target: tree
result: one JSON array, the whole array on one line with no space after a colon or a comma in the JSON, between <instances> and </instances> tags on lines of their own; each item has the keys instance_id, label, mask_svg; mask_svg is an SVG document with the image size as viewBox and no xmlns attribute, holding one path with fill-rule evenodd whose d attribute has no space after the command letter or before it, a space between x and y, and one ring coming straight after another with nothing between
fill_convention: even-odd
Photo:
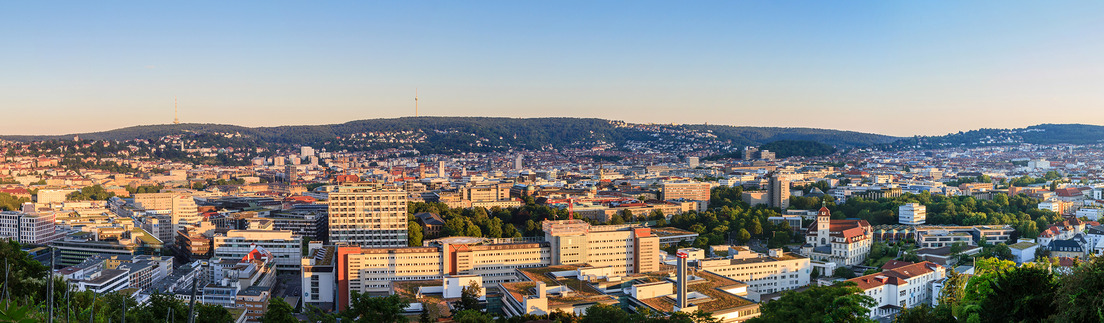
<instances>
[{"instance_id":1,"label":"tree","mask_svg":"<svg viewBox=\"0 0 1104 323\"><path fill-rule=\"evenodd\" d=\"M585 314L586 314L581 323L613 323L626 322L630 319L628 313L618 307L601 304L597 304L587 308Z\"/></svg>"},{"instance_id":2,"label":"tree","mask_svg":"<svg viewBox=\"0 0 1104 323\"><path fill-rule=\"evenodd\" d=\"M80 191L73 192L67 195L67 199L74 200L106 200L116 195L115 194L107 191L100 185L95 185L82 188Z\"/></svg>"},{"instance_id":3,"label":"tree","mask_svg":"<svg viewBox=\"0 0 1104 323\"><path fill-rule=\"evenodd\" d=\"M1020 267L986 276L975 276L968 284L964 309L968 321L991 322L1038 322L1048 318L1054 312L1053 299L1056 289L1054 277L1047 269L1039 267ZM970 288L972 284L975 288Z\"/></svg>"},{"instance_id":4,"label":"tree","mask_svg":"<svg viewBox=\"0 0 1104 323\"><path fill-rule=\"evenodd\" d=\"M453 316L453 321L460 323L491 323L495 320L489 315L480 311L476 310L465 310L459 312Z\"/></svg>"},{"instance_id":5,"label":"tree","mask_svg":"<svg viewBox=\"0 0 1104 323\"><path fill-rule=\"evenodd\" d=\"M833 275L836 277L847 279L856 277L854 271L846 267L838 267L833 271Z\"/></svg>"},{"instance_id":6,"label":"tree","mask_svg":"<svg viewBox=\"0 0 1104 323\"><path fill-rule=\"evenodd\" d=\"M202 323L231 322L235 319L226 308L218 305L196 303L196 312L197 314L196 323ZM298 320L293 321L285 321L288 322L298 322ZM265 323L270 321L261 321ZM275 321L278 322L286 322L284 321ZM285 301L284 304L288 304ZM174 309L174 314L176 313Z\"/></svg>"},{"instance_id":7,"label":"tree","mask_svg":"<svg viewBox=\"0 0 1104 323\"><path fill-rule=\"evenodd\" d=\"M479 297L482 292L482 288L479 283L473 280L469 285L463 288L460 300L455 303L455 311L458 312L466 310L474 310L478 311L481 310Z\"/></svg>"},{"instance_id":8,"label":"tree","mask_svg":"<svg viewBox=\"0 0 1104 323\"><path fill-rule=\"evenodd\" d=\"M267 309L261 318L261 322L266 323L285 323L300 322L292 314L294 309L283 298L277 297L272 297Z\"/></svg>"},{"instance_id":9,"label":"tree","mask_svg":"<svg viewBox=\"0 0 1104 323\"><path fill-rule=\"evenodd\" d=\"M736 240L741 244L745 244L751 239L751 235L746 229L742 228L741 228L737 234Z\"/></svg>"},{"instance_id":10,"label":"tree","mask_svg":"<svg viewBox=\"0 0 1104 323\"><path fill-rule=\"evenodd\" d=\"M750 323L759 323L776 322L780 323L845 322L872 322L868 317L869 308L876 304L872 298L866 295L853 283L848 282L831 286L812 286L807 290L799 292L787 291L777 300L766 303L761 306L761 316L748 321Z\"/></svg>"},{"instance_id":11,"label":"tree","mask_svg":"<svg viewBox=\"0 0 1104 323\"><path fill-rule=\"evenodd\" d=\"M417 247L422 245L423 235L423 231L421 226L414 221L408 221L408 246Z\"/></svg>"},{"instance_id":12,"label":"tree","mask_svg":"<svg viewBox=\"0 0 1104 323\"><path fill-rule=\"evenodd\" d=\"M1104 257L1092 257L1083 265L1073 270L1073 272L1060 278L1053 304L1057 307L1055 317L1057 322L1104 322L1104 282Z\"/></svg>"},{"instance_id":13,"label":"tree","mask_svg":"<svg viewBox=\"0 0 1104 323\"><path fill-rule=\"evenodd\" d=\"M403 308L408 304L397 295L392 295L384 297L373 297L353 291L350 300L349 308L341 313L344 322L373 323L403 323L408 321L402 314Z\"/></svg>"}]
</instances>

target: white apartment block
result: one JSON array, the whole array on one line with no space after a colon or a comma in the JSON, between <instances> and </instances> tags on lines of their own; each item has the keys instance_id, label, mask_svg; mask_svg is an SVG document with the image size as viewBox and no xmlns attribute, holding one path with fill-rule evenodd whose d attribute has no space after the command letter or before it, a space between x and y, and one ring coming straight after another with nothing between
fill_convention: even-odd
<instances>
[{"instance_id":1,"label":"white apartment block","mask_svg":"<svg viewBox=\"0 0 1104 323\"><path fill-rule=\"evenodd\" d=\"M330 239L331 243L347 243L367 247L403 247L408 245L407 236L408 225L407 214L407 192L398 190L384 190L369 186L338 186L334 191L329 193L329 219Z\"/></svg>"},{"instance_id":2,"label":"white apartment block","mask_svg":"<svg viewBox=\"0 0 1104 323\"><path fill-rule=\"evenodd\" d=\"M920 225L926 223L926 206L918 203L907 203L899 206L899 224L910 225Z\"/></svg>"},{"instance_id":3,"label":"white apartment block","mask_svg":"<svg viewBox=\"0 0 1104 323\"><path fill-rule=\"evenodd\" d=\"M300 270L302 254L301 243L301 237L286 230L279 231L265 230L230 230L224 235L215 236L212 245L215 257L230 259L241 259L251 252L255 246L261 247L273 254L276 268L280 270Z\"/></svg>"}]
</instances>

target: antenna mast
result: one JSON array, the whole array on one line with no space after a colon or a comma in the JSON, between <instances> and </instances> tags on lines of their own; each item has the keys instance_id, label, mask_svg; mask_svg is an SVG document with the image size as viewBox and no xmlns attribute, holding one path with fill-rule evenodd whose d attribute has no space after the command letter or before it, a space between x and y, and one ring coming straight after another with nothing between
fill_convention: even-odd
<instances>
[{"instance_id":1,"label":"antenna mast","mask_svg":"<svg viewBox=\"0 0 1104 323\"><path fill-rule=\"evenodd\" d=\"M178 117L178 113L177 100L176 96L174 96L174 119L173 124L179 124L180 122Z\"/></svg>"},{"instance_id":2,"label":"antenna mast","mask_svg":"<svg viewBox=\"0 0 1104 323\"><path fill-rule=\"evenodd\" d=\"M416 87L415 105L415 117L417 117L419 116L418 107L418 91Z\"/></svg>"}]
</instances>

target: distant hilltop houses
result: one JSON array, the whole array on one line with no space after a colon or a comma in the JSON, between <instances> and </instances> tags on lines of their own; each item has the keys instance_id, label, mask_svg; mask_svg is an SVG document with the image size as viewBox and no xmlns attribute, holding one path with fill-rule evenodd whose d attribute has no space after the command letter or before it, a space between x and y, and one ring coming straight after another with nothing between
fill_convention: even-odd
<instances>
[{"instance_id":1,"label":"distant hilltop houses","mask_svg":"<svg viewBox=\"0 0 1104 323\"><path fill-rule=\"evenodd\" d=\"M884 321L925 304L938 306L940 292L961 272L984 278L989 262L1006 261L1004 268L1046 268L1049 275L1074 275L1104 252L1104 187L1100 146L1063 144L963 145L929 149L871 146L859 148L789 139L768 146L741 142L732 137L738 126L644 125L585 119L550 120L446 119L434 129L383 128L335 135L314 146L274 140L255 129L188 128L151 138L118 140L82 135L74 140L0 141L0 236L10 239L76 291L131 297L140 305L162 295L225 309L237 321L257 322L280 301L328 315L350 310L350 304L400 294L401 315L419 319L423 314L446 320L466 308L491 317L547 317L559 312L582 316L592 307L647 311L666 318L697 313L727 323L774 315L764 302L788 303L789 292L814 294L844 281L854 284L847 292L871 298L873 305L857 315ZM564 131L587 129L586 134L531 144L525 137L548 135L549 129L491 135L475 128L498 121L507 129L565 123ZM416 124L436 119L412 118L396 124ZM308 138L313 128L291 128ZM615 132L585 126L616 125Z\"/></svg>"}]
</instances>

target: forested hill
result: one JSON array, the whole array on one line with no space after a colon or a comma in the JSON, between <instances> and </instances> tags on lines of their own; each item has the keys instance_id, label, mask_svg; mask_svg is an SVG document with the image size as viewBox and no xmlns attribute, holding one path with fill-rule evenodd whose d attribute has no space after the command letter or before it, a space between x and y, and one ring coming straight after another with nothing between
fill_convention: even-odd
<instances>
[{"instance_id":1,"label":"forested hill","mask_svg":"<svg viewBox=\"0 0 1104 323\"><path fill-rule=\"evenodd\" d=\"M1009 129L980 129L937 136L920 136L908 138L904 138L899 141L885 145L886 148L919 148L924 149L959 146L983 146L1029 144L1064 144L1083 145L1104 143L1104 126L1081 124L1042 124L1023 128Z\"/></svg>"},{"instance_id":2,"label":"forested hill","mask_svg":"<svg viewBox=\"0 0 1104 323\"><path fill-rule=\"evenodd\" d=\"M875 134L825 129L801 128L746 127L711 125L634 124L594 118L502 118L480 117L402 117L404 118L359 120L340 124L266 127L249 127L215 124L180 124L136 126L100 132L51 136L0 136L0 139L22 141L69 140L78 135L81 139L106 140L155 139L168 136L192 133L234 134L278 145L309 145L339 150L414 149L427 153L441 153L498 151L512 149L527 149L585 147L604 144L612 144L618 147L649 145L660 147L667 145L692 144L719 147L755 146L780 140L809 140L840 147L860 147L893 142L900 138Z\"/></svg>"}]
</instances>

